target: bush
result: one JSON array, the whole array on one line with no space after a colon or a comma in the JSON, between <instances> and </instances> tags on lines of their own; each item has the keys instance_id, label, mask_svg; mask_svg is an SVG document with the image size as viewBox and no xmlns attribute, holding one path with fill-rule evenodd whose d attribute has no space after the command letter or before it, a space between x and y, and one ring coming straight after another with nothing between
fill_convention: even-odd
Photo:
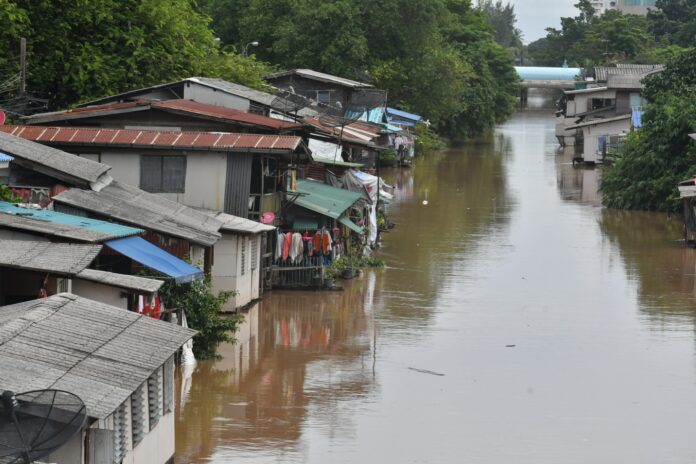
<instances>
[{"instance_id":1,"label":"bush","mask_svg":"<svg viewBox=\"0 0 696 464\"><path fill-rule=\"evenodd\" d=\"M178 284L168 281L160 288L160 293L165 300L168 307L184 309L189 326L198 332L194 339L193 351L198 359L208 359L216 357L216 349L221 342L235 342L233 335L242 319L240 315L221 315L222 305L237 292L232 291L219 292L216 296L212 291L210 277L206 275L206 279L184 284Z\"/></svg>"}]
</instances>

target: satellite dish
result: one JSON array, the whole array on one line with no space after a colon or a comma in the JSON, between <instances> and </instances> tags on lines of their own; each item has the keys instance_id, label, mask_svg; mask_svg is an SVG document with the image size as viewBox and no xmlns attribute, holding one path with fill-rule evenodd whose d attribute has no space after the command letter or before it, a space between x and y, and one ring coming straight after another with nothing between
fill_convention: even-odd
<instances>
[{"instance_id":1,"label":"satellite dish","mask_svg":"<svg viewBox=\"0 0 696 464\"><path fill-rule=\"evenodd\" d=\"M4 464L29 464L48 455L61 447L83 428L86 422L86 409L82 400L74 394L58 390L39 390L17 394L5 390L0 397L0 462Z\"/></svg>"}]
</instances>

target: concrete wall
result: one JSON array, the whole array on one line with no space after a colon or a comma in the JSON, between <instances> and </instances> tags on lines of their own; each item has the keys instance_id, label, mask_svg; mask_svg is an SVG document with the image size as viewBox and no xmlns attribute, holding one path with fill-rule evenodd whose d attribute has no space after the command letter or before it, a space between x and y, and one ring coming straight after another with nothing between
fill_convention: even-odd
<instances>
[{"instance_id":1,"label":"concrete wall","mask_svg":"<svg viewBox=\"0 0 696 464\"><path fill-rule=\"evenodd\" d=\"M227 311L233 311L246 305L260 296L260 290L259 286L260 276L261 235L246 236L223 232L221 240L214 247L214 263L211 273L213 288L215 292L226 290L234 290L239 293L228 300L223 309ZM242 274L242 251L243 243L245 248L244 271ZM252 266L252 257L256 257L256 264ZM256 249L255 253L252 248Z\"/></svg>"},{"instance_id":2,"label":"concrete wall","mask_svg":"<svg viewBox=\"0 0 696 464\"><path fill-rule=\"evenodd\" d=\"M111 176L118 181L135 186L140 187L140 154L156 154L186 155L186 173L184 193L159 193L164 197L190 206L222 211L224 207L225 181L226 168L227 164L226 155L222 153L197 151L188 153L174 152L149 151L145 153L141 151L127 151L102 151L101 156L101 162L112 167L110 171Z\"/></svg>"},{"instance_id":3,"label":"concrete wall","mask_svg":"<svg viewBox=\"0 0 696 464\"><path fill-rule=\"evenodd\" d=\"M568 107L566 116L573 116L579 113L583 113L589 110L589 101L593 99L612 99L616 98L616 91L614 90L608 89L603 91L583 93L574 94L574 108L571 104Z\"/></svg>"},{"instance_id":4,"label":"concrete wall","mask_svg":"<svg viewBox=\"0 0 696 464\"><path fill-rule=\"evenodd\" d=\"M130 451L123 460L123 464L164 464L175 454L175 429L174 412L170 412L162 416L154 429L147 434L134 450Z\"/></svg>"},{"instance_id":5,"label":"concrete wall","mask_svg":"<svg viewBox=\"0 0 696 464\"><path fill-rule=\"evenodd\" d=\"M60 464L84 464L83 445L85 436L85 432L84 430L72 437L67 443L57 450L49 455L41 459L41 462Z\"/></svg>"},{"instance_id":6,"label":"concrete wall","mask_svg":"<svg viewBox=\"0 0 696 464\"><path fill-rule=\"evenodd\" d=\"M598 136L611 135L618 135L622 133L628 133L630 130L630 118L618 121L590 126L582 128L584 140L583 145L583 158L585 162L601 162L603 161L597 153L598 141Z\"/></svg>"},{"instance_id":7,"label":"concrete wall","mask_svg":"<svg viewBox=\"0 0 696 464\"><path fill-rule=\"evenodd\" d=\"M617 0L616 7L619 10L624 14L647 15L648 9L651 9L655 10L655 0L648 0L634 1L626 2L626 0ZM634 4L639 3L639 6Z\"/></svg>"},{"instance_id":8,"label":"concrete wall","mask_svg":"<svg viewBox=\"0 0 696 464\"><path fill-rule=\"evenodd\" d=\"M210 104L240 110L244 112L249 112L251 102L247 99L216 90L202 85L191 84L184 87L184 99L193 100L202 103Z\"/></svg>"},{"instance_id":9,"label":"concrete wall","mask_svg":"<svg viewBox=\"0 0 696 464\"><path fill-rule=\"evenodd\" d=\"M72 293L84 297L124 309L128 310L128 299L124 290L115 287L81 279L72 279Z\"/></svg>"}]
</instances>

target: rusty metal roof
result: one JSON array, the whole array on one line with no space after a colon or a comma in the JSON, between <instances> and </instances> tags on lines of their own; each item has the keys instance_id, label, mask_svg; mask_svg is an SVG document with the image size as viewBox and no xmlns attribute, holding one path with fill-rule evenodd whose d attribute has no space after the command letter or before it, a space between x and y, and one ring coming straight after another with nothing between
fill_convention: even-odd
<instances>
[{"instance_id":1,"label":"rusty metal roof","mask_svg":"<svg viewBox=\"0 0 696 464\"><path fill-rule=\"evenodd\" d=\"M0 126L0 130L24 139L47 144L91 146L113 146L151 148L184 149L231 152L288 153L292 153L302 146L302 138L294 136L249 134L194 131L188 132L166 131L67 127L20 126Z\"/></svg>"},{"instance_id":2,"label":"rusty metal roof","mask_svg":"<svg viewBox=\"0 0 696 464\"><path fill-rule=\"evenodd\" d=\"M60 150L42 145L41 143L51 143L51 139L55 134L40 127L31 128L26 126L0 126L0 151L10 155L14 158L13 162L22 165L30 165L34 170L74 184L90 185L102 179L112 167L79 157ZM30 137L18 137L19 129L34 129ZM40 142L39 144L30 142Z\"/></svg>"},{"instance_id":3,"label":"rusty metal roof","mask_svg":"<svg viewBox=\"0 0 696 464\"><path fill-rule=\"evenodd\" d=\"M278 130L288 130L301 128L302 124L271 118L265 116L248 113L234 109L183 99L167 100L163 101L143 99L133 101L103 104L55 112L35 114L24 118L28 124L33 125L43 124L61 121L81 119L140 111L146 111L153 109L223 122L247 126Z\"/></svg>"}]
</instances>

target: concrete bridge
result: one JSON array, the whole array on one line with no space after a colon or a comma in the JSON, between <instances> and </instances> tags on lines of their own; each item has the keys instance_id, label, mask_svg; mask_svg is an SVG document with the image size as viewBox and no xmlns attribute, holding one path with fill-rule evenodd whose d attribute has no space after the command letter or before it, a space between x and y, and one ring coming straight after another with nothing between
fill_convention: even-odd
<instances>
[{"instance_id":1,"label":"concrete bridge","mask_svg":"<svg viewBox=\"0 0 696 464\"><path fill-rule=\"evenodd\" d=\"M520 85L523 89L536 88L546 88L566 90L571 90L575 88L575 79L581 72L581 68L557 67L529 67L519 66L521 67L514 67L521 79Z\"/></svg>"}]
</instances>

